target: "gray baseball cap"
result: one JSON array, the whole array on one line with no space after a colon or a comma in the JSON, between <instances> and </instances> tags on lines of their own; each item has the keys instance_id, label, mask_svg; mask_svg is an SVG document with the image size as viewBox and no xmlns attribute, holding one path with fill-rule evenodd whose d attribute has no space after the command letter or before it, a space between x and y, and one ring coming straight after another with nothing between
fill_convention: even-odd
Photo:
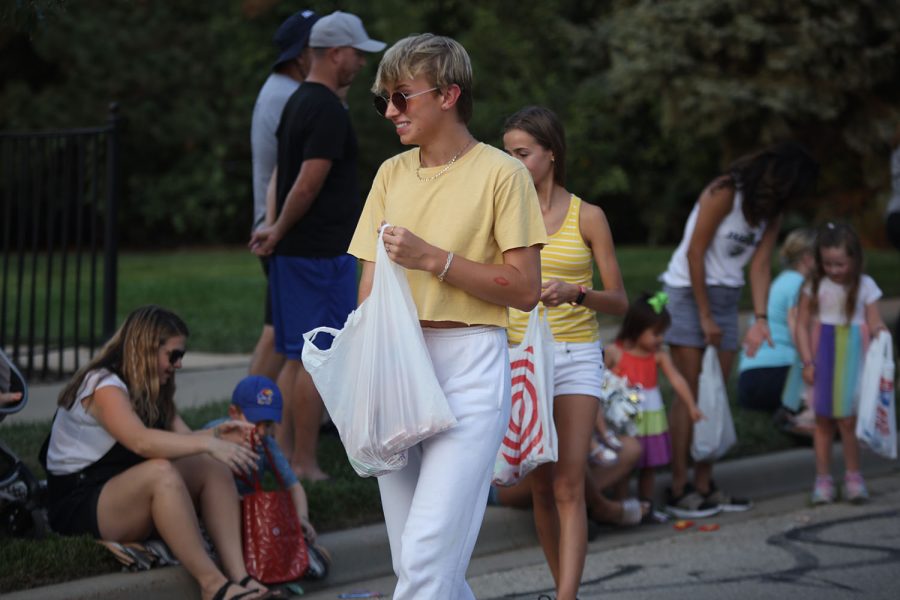
<instances>
[{"instance_id":1,"label":"gray baseball cap","mask_svg":"<svg viewBox=\"0 0 900 600\"><path fill-rule=\"evenodd\" d=\"M313 48L327 48L347 46L366 52L381 52L387 45L383 42L370 39L363 26L361 19L353 14L340 11L336 11L319 19L312 27L309 40L309 46Z\"/></svg>"}]
</instances>

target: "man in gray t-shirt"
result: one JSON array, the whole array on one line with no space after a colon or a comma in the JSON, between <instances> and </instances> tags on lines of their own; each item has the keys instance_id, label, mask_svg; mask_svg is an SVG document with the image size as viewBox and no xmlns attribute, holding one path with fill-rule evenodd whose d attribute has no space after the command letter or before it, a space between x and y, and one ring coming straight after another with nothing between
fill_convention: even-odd
<instances>
[{"instance_id":1,"label":"man in gray t-shirt","mask_svg":"<svg viewBox=\"0 0 900 600\"><path fill-rule=\"evenodd\" d=\"M312 11L304 10L296 13L284 21L274 36L274 42L279 49L279 55L259 93L253 110L251 130L254 212L251 233L264 224L271 224L275 217L274 192L271 200L271 206L267 205L267 189L277 162L277 131L285 104L307 75L310 64L310 52L308 45L310 30L319 17ZM285 358L275 350L270 297L267 284L266 290L263 328L255 348L249 370L250 374L263 375L276 380ZM262 257L261 262L268 278L268 257Z\"/></svg>"}]
</instances>

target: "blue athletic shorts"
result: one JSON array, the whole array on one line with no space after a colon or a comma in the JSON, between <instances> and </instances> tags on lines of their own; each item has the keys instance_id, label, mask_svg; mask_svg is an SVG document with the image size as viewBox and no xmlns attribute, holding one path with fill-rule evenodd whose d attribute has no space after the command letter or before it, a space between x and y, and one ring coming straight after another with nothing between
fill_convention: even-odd
<instances>
[{"instance_id":1,"label":"blue athletic shorts","mask_svg":"<svg viewBox=\"0 0 900 600\"><path fill-rule=\"evenodd\" d=\"M290 359L300 360L303 344L303 334L317 327L326 326L341 329L350 313L357 307L357 258L347 254L336 257L312 258L274 255L270 264L269 282L271 293L276 350ZM322 343L317 342L316 346L329 347L332 337L320 336Z\"/></svg>"}]
</instances>

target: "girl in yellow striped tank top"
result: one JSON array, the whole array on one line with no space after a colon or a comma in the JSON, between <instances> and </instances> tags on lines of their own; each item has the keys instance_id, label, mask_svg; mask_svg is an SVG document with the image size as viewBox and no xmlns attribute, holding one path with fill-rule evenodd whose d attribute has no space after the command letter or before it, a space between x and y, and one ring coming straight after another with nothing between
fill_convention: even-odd
<instances>
[{"instance_id":1,"label":"girl in yellow striped tank top","mask_svg":"<svg viewBox=\"0 0 900 600\"><path fill-rule=\"evenodd\" d=\"M565 140L563 126L550 110L539 107L528 107L511 116L504 127L503 143L506 151L524 163L534 179L549 240L541 252L542 286L541 303L548 313L554 340L554 419L558 434L558 462L541 465L529 475L536 526L540 541L556 584L556 597L560 600L576 599L585 559L587 540L587 524L585 500L585 471L594 424L599 407L599 392L603 361L595 312L622 315L627 308L627 300L606 217L599 207L585 203L565 189ZM526 327L527 313L511 309L508 336L511 343L521 342ZM598 264L603 290L592 290L594 260ZM641 508L636 504L638 521Z\"/></svg>"}]
</instances>

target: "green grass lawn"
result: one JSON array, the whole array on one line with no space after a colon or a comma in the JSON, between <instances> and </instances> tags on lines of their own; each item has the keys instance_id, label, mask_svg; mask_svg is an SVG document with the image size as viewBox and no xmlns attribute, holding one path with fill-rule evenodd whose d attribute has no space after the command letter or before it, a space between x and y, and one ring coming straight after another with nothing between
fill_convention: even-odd
<instances>
[{"instance_id":1,"label":"green grass lawn","mask_svg":"<svg viewBox=\"0 0 900 600\"><path fill-rule=\"evenodd\" d=\"M232 351L248 352L255 343L262 321L262 306L265 284L258 260L241 247L215 250L188 250L162 253L124 254L120 258L119 281L119 321L123 320L130 310L142 304L155 303L174 309L185 318L192 330L192 344L199 349L221 352ZM657 277L665 270L674 247L623 246L615 249L626 289L632 298L644 290L652 292L662 287ZM887 298L900 296L900 258L894 250L868 250L866 254L866 270L877 282ZM742 308L751 309L748 285L742 297ZM773 260L773 279L779 268L777 261ZM595 277L595 287L600 289L599 279Z\"/></svg>"},{"instance_id":2,"label":"green grass lawn","mask_svg":"<svg viewBox=\"0 0 900 600\"><path fill-rule=\"evenodd\" d=\"M116 324L121 323L130 311L139 306L154 303L174 310L184 318L191 331L191 347L197 350L240 353L250 352L259 333L263 317L262 306L265 289L265 283L258 259L241 247L217 249L198 249L145 253L124 252L119 255ZM74 264L68 265L65 290L61 291L60 257L53 258L49 298L51 306L58 307L60 296L65 295L66 313L61 318L56 307L47 315L47 258L42 256L33 269L28 263L22 283L22 298L15 297L18 290L10 289L7 294L6 332L10 340L17 325L24 338L33 326L36 340L43 340L45 316L49 316L51 345L63 336L67 344L74 338L76 292L80 298L78 331L80 340L87 341L91 317L87 303L90 292L86 281L82 281L80 290L76 290L74 279ZM95 333L99 341L102 325L99 305L94 315ZM26 305L21 311L22 318L16 323L15 306ZM94 292L99 299L102 292L102 284L98 283ZM89 264L82 265L83 277L89 272ZM12 272L9 281L18 281L17 274ZM32 284L34 288L34 302L30 303Z\"/></svg>"},{"instance_id":3,"label":"green grass lawn","mask_svg":"<svg viewBox=\"0 0 900 600\"><path fill-rule=\"evenodd\" d=\"M233 353L251 353L261 326L265 283L258 260L242 247L215 249L192 249L145 253L123 252L119 258L117 323L121 323L129 312L140 305L154 303L172 309L184 318L191 331L189 345L192 350ZM616 249L627 293L633 298L642 291L654 291L662 288L657 278L665 268L672 252L673 247L655 247L623 246ZM867 251L867 270L879 284L887 297L900 295L900 279L897 275L898 257L894 250ZM35 312L39 323L44 311L45 264L37 267ZM51 340L58 338L59 316L51 313ZM88 320L87 310L83 307L79 331L86 331ZM72 335L73 317L67 314L65 321L67 335ZM742 297L742 308L750 308L748 285ZM14 324L10 307L6 323L7 331L12 331ZM600 316L601 322L609 324L618 322L614 317ZM66 292L66 298L74 299L74 288L70 285ZM11 291L6 301L12 307L14 299ZM50 301L60 296L55 289ZM31 280L27 278L25 287L30 289ZM600 288L599 279L595 277L595 287ZM57 257L54 269L60 268ZM44 334L38 330L38 340ZM19 323L24 330L27 323Z\"/></svg>"}]
</instances>

